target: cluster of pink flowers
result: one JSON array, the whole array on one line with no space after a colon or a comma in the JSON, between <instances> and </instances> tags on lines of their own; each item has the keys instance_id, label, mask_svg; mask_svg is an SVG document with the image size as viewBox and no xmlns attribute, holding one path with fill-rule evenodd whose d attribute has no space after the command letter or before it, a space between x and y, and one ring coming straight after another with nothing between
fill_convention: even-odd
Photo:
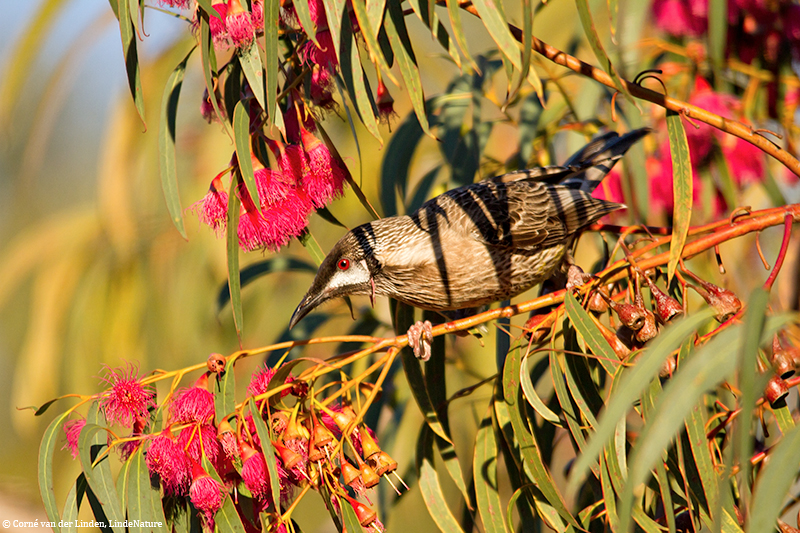
<instances>
[{"instance_id":1,"label":"cluster of pink flowers","mask_svg":"<svg viewBox=\"0 0 800 533\"><path fill-rule=\"evenodd\" d=\"M700 171L707 168L720 172L714 157L715 152L719 150L727 164L733 182L738 186L762 181L765 170L765 161L763 152L755 146L739 138L700 122L684 122L690 153L692 168L694 201L699 201L703 191L704 183L700 181ZM668 140L664 138L653 156L647 158L646 167L650 185L650 206L652 212L671 212L674 206L672 161ZM695 79L695 88L688 101L692 104L724 117L733 117L740 115L740 105L738 99L732 96L715 92L703 78L699 77ZM619 172L615 169L595 194L620 203L623 199ZM716 191L711 215L718 216L734 206L727 206L720 192ZM658 131L666 129L659 126Z\"/></svg>"},{"instance_id":2,"label":"cluster of pink flowers","mask_svg":"<svg viewBox=\"0 0 800 533\"><path fill-rule=\"evenodd\" d=\"M763 56L770 63L775 63L782 47L786 45L790 48L796 59L800 59L800 6L791 0L732 0L727 3L728 21L730 28L728 43L729 52L735 50L738 58L747 63L751 63L755 58ZM676 37L699 37L708 30L708 0L654 0L652 7L656 26Z\"/></svg>"},{"instance_id":3,"label":"cluster of pink flowers","mask_svg":"<svg viewBox=\"0 0 800 533\"><path fill-rule=\"evenodd\" d=\"M144 383L132 365L119 369L108 369L104 382L109 386L106 391L96 395L109 424L131 427L134 437L123 444L108 442L119 450L124 461L141 448L144 452L146 464L151 474L159 480L165 500L191 503L207 529L213 532L216 513L221 509L226 497L246 488L252 496L254 515L250 519L235 497L232 501L247 528L255 527L260 512L269 509L275 512L291 501L294 489L310 483L318 488L322 476L327 487L340 486L336 493L351 504L364 525L382 531L383 527L374 511L348 496L345 487L350 486L360 494L377 484L380 478L394 471L398 465L378 447L373 433L363 426L352 431L349 440L359 467L354 467L339 444L338 456L333 455L343 430L356 418L353 409L346 403L306 411L302 401L292 410L270 409L261 401L263 410L216 421L214 394L208 390L211 370L201 375L192 386L178 389L165 401L163 431L149 435L151 413L156 407L154 390ZM278 478L280 501L273 502L272 482L254 417L259 415L271 430L271 441ZM274 368L262 367L252 375L248 390L249 396L255 398L266 393L277 372ZM64 423L67 445L75 459L79 453L79 435L87 423L82 417ZM304 400L308 395L308 384L289 375L283 382L292 386L282 391L282 396L293 395Z\"/></svg>"},{"instance_id":4,"label":"cluster of pink flowers","mask_svg":"<svg viewBox=\"0 0 800 533\"><path fill-rule=\"evenodd\" d=\"M292 238L301 235L307 226L309 216L317 209L324 207L332 200L342 195L347 174L345 169L322 141L301 124L298 128L297 142L286 144L279 140L264 139L276 158L276 169L268 168L261 162L262 158L251 156L260 204L257 208L243 181L239 180L235 189L241 205L237 234L241 248L248 251L265 248L276 250L289 243ZM213 179L206 195L197 206L199 219L220 234L225 231L227 218L228 196L221 179L227 171Z\"/></svg>"}]
</instances>

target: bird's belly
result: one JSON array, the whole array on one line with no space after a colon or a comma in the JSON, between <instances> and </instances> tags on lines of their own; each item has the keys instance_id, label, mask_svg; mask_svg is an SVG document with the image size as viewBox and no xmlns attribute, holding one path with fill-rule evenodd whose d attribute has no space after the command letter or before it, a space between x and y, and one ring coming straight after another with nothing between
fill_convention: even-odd
<instances>
[{"instance_id":1,"label":"bird's belly","mask_svg":"<svg viewBox=\"0 0 800 533\"><path fill-rule=\"evenodd\" d=\"M405 303L425 309L440 311L461 309L479 306L512 298L548 278L563 261L566 249L563 244L531 253L502 251L506 253L489 250L482 246L460 255L444 254L450 261L441 261L436 265L426 265L414 274L416 291L402 291L394 296Z\"/></svg>"}]
</instances>

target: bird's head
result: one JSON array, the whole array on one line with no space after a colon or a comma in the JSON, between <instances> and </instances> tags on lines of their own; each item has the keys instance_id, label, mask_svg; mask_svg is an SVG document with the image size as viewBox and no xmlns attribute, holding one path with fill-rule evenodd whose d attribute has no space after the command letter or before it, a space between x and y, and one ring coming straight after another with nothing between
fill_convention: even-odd
<instances>
[{"instance_id":1,"label":"bird's head","mask_svg":"<svg viewBox=\"0 0 800 533\"><path fill-rule=\"evenodd\" d=\"M378 268L377 262L368 238L372 234L363 225L349 232L337 243L321 264L311 286L294 312L289 325L290 329L316 307L329 299L357 294L373 295L374 290L373 277Z\"/></svg>"}]
</instances>

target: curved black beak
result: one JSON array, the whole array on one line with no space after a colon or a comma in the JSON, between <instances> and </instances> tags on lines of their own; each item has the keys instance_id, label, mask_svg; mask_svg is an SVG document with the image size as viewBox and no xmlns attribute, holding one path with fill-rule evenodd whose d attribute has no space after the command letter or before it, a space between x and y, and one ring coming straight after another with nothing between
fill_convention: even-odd
<instances>
[{"instance_id":1,"label":"curved black beak","mask_svg":"<svg viewBox=\"0 0 800 533\"><path fill-rule=\"evenodd\" d=\"M303 298L292 315L289 325L289 329L292 329L297 323L314 309L328 298L324 293L312 294L309 291Z\"/></svg>"}]
</instances>

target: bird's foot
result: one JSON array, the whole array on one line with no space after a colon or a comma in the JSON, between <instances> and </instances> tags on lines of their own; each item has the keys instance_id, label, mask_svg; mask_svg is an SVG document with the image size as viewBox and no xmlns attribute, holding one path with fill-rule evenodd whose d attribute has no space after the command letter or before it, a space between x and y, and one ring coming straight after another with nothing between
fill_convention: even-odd
<instances>
[{"instance_id":1,"label":"bird's foot","mask_svg":"<svg viewBox=\"0 0 800 533\"><path fill-rule=\"evenodd\" d=\"M411 347L416 357L424 361L428 361L431 357L433 340L432 325L430 321L418 321L410 327L407 334L409 346Z\"/></svg>"},{"instance_id":2,"label":"bird's foot","mask_svg":"<svg viewBox=\"0 0 800 533\"><path fill-rule=\"evenodd\" d=\"M568 267L567 275L566 290L570 292L580 287L594 278L594 275L586 273L577 265L572 264Z\"/></svg>"}]
</instances>

